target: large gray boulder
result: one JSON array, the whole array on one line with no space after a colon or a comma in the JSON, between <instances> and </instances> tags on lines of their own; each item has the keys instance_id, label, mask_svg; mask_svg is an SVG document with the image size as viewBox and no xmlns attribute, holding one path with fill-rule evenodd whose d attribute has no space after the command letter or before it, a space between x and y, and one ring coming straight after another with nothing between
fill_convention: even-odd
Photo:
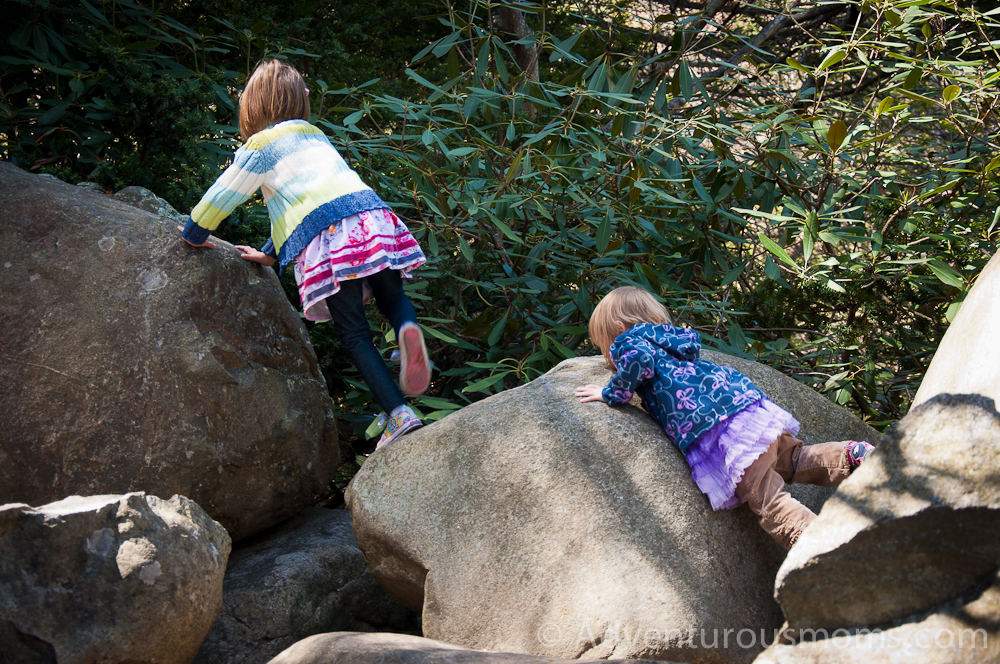
<instances>
[{"instance_id":1,"label":"large gray boulder","mask_svg":"<svg viewBox=\"0 0 1000 664\"><path fill-rule=\"evenodd\" d=\"M1000 662L1000 570L987 581L973 588L966 594L926 612L899 619L890 624L854 630L788 631L787 636L801 637L795 645L777 643L760 655L754 664L891 664L908 663L933 664L979 664Z\"/></svg>"},{"instance_id":2,"label":"large gray boulder","mask_svg":"<svg viewBox=\"0 0 1000 664\"><path fill-rule=\"evenodd\" d=\"M199 650L195 664L262 664L298 641L314 634L335 631L369 632L382 631L420 633L419 619L384 590L369 572L355 539L347 510L307 508L293 519L238 544L230 557L223 586L223 607L211 631Z\"/></svg>"},{"instance_id":3,"label":"large gray boulder","mask_svg":"<svg viewBox=\"0 0 1000 664\"><path fill-rule=\"evenodd\" d=\"M189 664L219 611L222 600L222 583L231 541L225 530L191 501L178 495L166 500L138 492L122 496L71 497L37 508L11 503L0 508L0 659L13 662L58 662L62 664L130 664L141 662L164 664Z\"/></svg>"},{"instance_id":4,"label":"large gray boulder","mask_svg":"<svg viewBox=\"0 0 1000 664\"><path fill-rule=\"evenodd\" d=\"M174 220L147 213L104 196L0 163L0 317L3 321L0 369L0 502L45 503L71 494L92 495L142 490L159 495L181 494L192 498L239 539L291 517L327 489L340 459L332 404L305 329L272 270L244 261L231 246L218 240L217 250L193 249L181 240Z\"/></svg>"},{"instance_id":5,"label":"large gray boulder","mask_svg":"<svg viewBox=\"0 0 1000 664\"><path fill-rule=\"evenodd\" d=\"M598 661L610 664L624 660L586 660L555 658L509 653L475 651L450 644L415 636L396 634L371 634L347 632L317 635L297 643L272 660L270 664L571 664L594 663ZM641 664L650 660L634 660L628 662Z\"/></svg>"},{"instance_id":6,"label":"large gray boulder","mask_svg":"<svg viewBox=\"0 0 1000 664\"><path fill-rule=\"evenodd\" d=\"M939 395L915 409L892 427L879 448L840 486L789 553L777 577L776 594L792 629L834 629L877 625L905 616L959 596L1000 565L1000 418L991 399L968 395Z\"/></svg>"},{"instance_id":7,"label":"large gray boulder","mask_svg":"<svg viewBox=\"0 0 1000 664\"><path fill-rule=\"evenodd\" d=\"M406 605L422 613L424 636L467 647L557 657L643 657L690 662L748 662L763 648L759 634L779 628L782 617L772 599L772 580L785 553L761 529L748 507L714 513L693 482L685 459L648 415L632 405L617 410L598 403L580 404L573 394L577 385L606 382L610 376L600 358L569 359L528 385L490 397L406 436L374 453L355 477L346 494L358 542L376 578ZM841 410L827 401L829 412Z\"/></svg>"},{"instance_id":8,"label":"large gray boulder","mask_svg":"<svg viewBox=\"0 0 1000 664\"><path fill-rule=\"evenodd\" d=\"M1000 323L1000 253L989 261L965 299L943 338L923 379L912 404L911 409L939 394L978 394L1000 402L1000 346L997 342L996 331Z\"/></svg>"}]
</instances>

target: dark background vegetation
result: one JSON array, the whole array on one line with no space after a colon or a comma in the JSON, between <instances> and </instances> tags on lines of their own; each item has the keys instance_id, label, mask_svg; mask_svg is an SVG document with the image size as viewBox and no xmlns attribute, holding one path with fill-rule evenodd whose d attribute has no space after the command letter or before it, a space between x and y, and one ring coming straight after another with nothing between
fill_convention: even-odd
<instances>
[{"instance_id":1,"label":"dark background vegetation","mask_svg":"<svg viewBox=\"0 0 1000 664\"><path fill-rule=\"evenodd\" d=\"M800 3L788 14L784 2L697 1L495 2L428 0L361 2L86 2L4 1L0 38L0 148L4 160L72 182L93 181L110 192L129 185L145 186L187 213L222 169L238 144L234 107L248 75L263 57L287 58L307 77L316 121L363 177L406 219L431 260L409 291L427 332L437 372L428 395L413 402L430 419L539 376L565 357L595 352L585 334L587 318L602 294L619 285L637 284L662 297L679 323L698 328L709 346L766 363L811 385L880 428L904 415L944 331L983 266L996 250L998 213L998 3L912 1ZM342 421L342 436L359 456L374 446L363 434L378 407L340 351L330 324L307 324ZM243 206L217 234L228 241L261 245L269 230L266 212L260 199ZM395 340L373 312L377 341L389 356ZM294 283L284 285L297 306Z\"/></svg>"}]
</instances>

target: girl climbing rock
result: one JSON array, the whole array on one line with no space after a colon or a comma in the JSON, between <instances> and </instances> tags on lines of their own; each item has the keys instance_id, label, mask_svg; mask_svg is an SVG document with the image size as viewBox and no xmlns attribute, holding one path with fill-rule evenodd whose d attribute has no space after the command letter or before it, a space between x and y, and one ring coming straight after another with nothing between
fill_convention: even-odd
<instances>
[{"instance_id":1,"label":"girl climbing rock","mask_svg":"<svg viewBox=\"0 0 1000 664\"><path fill-rule=\"evenodd\" d=\"M321 130L311 124L308 91L300 74L290 65L274 60L258 65L240 98L239 123L244 145L237 150L232 163L196 205L182 231L183 240L196 247L215 248L208 235L227 216L258 189L262 189L271 222L271 237L261 250L238 245L242 258L265 266L294 264L294 272L306 319L333 320L347 353L389 418L379 448L422 424L403 397L423 393L429 385L431 364L413 306L403 290L402 283L426 258L408 228L345 162ZM363 304L370 293L396 333L401 354L400 387L396 386L389 369L373 343Z\"/></svg>"}]
</instances>

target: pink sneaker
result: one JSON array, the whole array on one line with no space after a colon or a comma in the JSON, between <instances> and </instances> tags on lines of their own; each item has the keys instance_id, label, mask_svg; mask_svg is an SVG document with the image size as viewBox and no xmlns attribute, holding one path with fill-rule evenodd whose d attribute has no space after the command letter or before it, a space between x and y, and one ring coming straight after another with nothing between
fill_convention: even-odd
<instances>
[{"instance_id":1,"label":"pink sneaker","mask_svg":"<svg viewBox=\"0 0 1000 664\"><path fill-rule=\"evenodd\" d=\"M395 416L388 416L388 421L385 429L376 447L378 449L391 442L405 433L411 430L422 426L420 419L408 407L403 409Z\"/></svg>"},{"instance_id":2,"label":"pink sneaker","mask_svg":"<svg viewBox=\"0 0 1000 664\"><path fill-rule=\"evenodd\" d=\"M862 464L874 449L874 446L866 442L850 441L845 447L847 453L851 472Z\"/></svg>"},{"instance_id":3,"label":"pink sneaker","mask_svg":"<svg viewBox=\"0 0 1000 664\"><path fill-rule=\"evenodd\" d=\"M404 394L411 396L423 394L428 388L431 374L430 363L421 328L415 323L409 322L402 325L399 334L399 344L401 360L400 369L400 385Z\"/></svg>"}]
</instances>

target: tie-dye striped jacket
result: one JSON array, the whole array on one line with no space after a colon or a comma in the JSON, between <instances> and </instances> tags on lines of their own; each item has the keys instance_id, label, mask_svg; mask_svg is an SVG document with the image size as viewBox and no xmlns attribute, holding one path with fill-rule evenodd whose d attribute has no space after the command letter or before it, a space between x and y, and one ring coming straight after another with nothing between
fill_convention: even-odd
<instances>
[{"instance_id":1,"label":"tie-dye striped jacket","mask_svg":"<svg viewBox=\"0 0 1000 664\"><path fill-rule=\"evenodd\" d=\"M217 180L194 208L183 231L183 237L194 244L203 244L220 222L258 189L262 189L271 222L271 238L262 250L279 261L282 267L293 260L312 238L328 227L351 215L370 210L389 207L347 164L320 129L303 120L287 120L254 134L236 153L232 163Z\"/></svg>"},{"instance_id":2,"label":"tie-dye striped jacket","mask_svg":"<svg viewBox=\"0 0 1000 664\"><path fill-rule=\"evenodd\" d=\"M611 405L625 405L637 391L643 406L661 426L682 452L699 436L746 407L766 396L749 378L734 369L699 359L702 338L695 330L668 325L643 323L635 325L617 337L610 347L610 355L618 371L601 394L605 402Z\"/></svg>"}]
</instances>

